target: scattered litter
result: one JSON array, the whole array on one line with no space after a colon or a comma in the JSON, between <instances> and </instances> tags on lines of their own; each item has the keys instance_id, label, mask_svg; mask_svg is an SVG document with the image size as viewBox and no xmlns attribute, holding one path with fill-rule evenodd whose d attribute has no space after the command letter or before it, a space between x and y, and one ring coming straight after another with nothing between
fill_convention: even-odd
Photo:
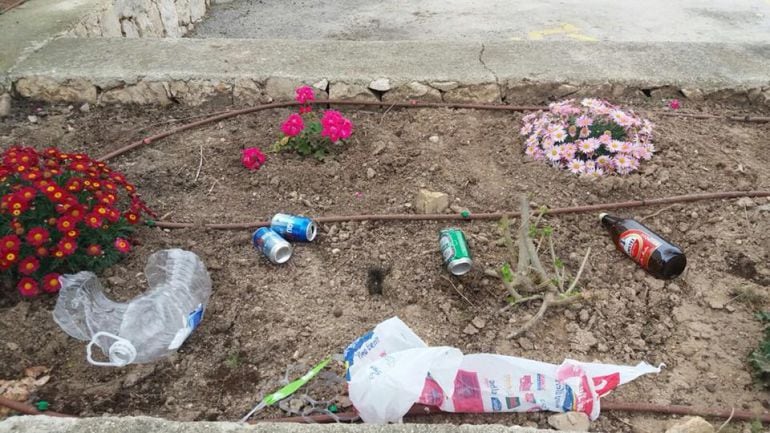
<instances>
[{"instance_id":1,"label":"scattered litter","mask_svg":"<svg viewBox=\"0 0 770 433\"><path fill-rule=\"evenodd\" d=\"M445 412L470 413L490 412L571 411L583 412L595 420L600 413L600 399L619 385L626 383L644 374L660 372L660 368L642 362L635 366L623 366L583 362L567 359L560 365L551 364L522 358L492 354L476 354L464 355L460 350L450 347L428 347L400 318L394 317L379 324L375 329L356 340L344 351L350 399L363 420L370 423L401 422L402 418L415 403L436 407Z\"/></svg>"},{"instance_id":2,"label":"scattered litter","mask_svg":"<svg viewBox=\"0 0 770 433\"><path fill-rule=\"evenodd\" d=\"M249 413L240 420L240 422L246 422L249 418L262 409L288 397L295 393L300 388L312 379L331 361L331 357L327 357L315 366L304 375L298 379L288 384L276 391L264 397L261 402L254 407Z\"/></svg>"},{"instance_id":3,"label":"scattered litter","mask_svg":"<svg viewBox=\"0 0 770 433\"><path fill-rule=\"evenodd\" d=\"M294 215L279 213L272 218L270 227L272 231L276 232L288 241L299 242L312 242L315 238L317 234L317 226L310 218Z\"/></svg>"},{"instance_id":4,"label":"scattered litter","mask_svg":"<svg viewBox=\"0 0 770 433\"><path fill-rule=\"evenodd\" d=\"M472 260L464 233L458 228L448 228L440 231L439 242L444 264L449 272L457 276L463 275L471 270L472 264Z\"/></svg>"},{"instance_id":5,"label":"scattered litter","mask_svg":"<svg viewBox=\"0 0 770 433\"><path fill-rule=\"evenodd\" d=\"M157 251L149 257L145 272L150 290L126 303L113 302L104 295L102 286L95 274L86 271L60 277L62 287L53 315L57 324L72 337L89 342L86 349L88 362L94 365L120 367L133 363L147 363L172 354L181 346L202 320L211 291L211 282L209 274L199 257L191 252L178 249ZM95 343L110 360L104 363L94 360L91 349Z\"/></svg>"},{"instance_id":6,"label":"scattered litter","mask_svg":"<svg viewBox=\"0 0 770 433\"><path fill-rule=\"evenodd\" d=\"M632 219L621 218L602 213L599 218L603 226L608 229L618 249L626 254L635 262L655 278L664 279L673 279L682 273L686 266L686 257L680 248L664 239L659 235L644 225Z\"/></svg>"},{"instance_id":7,"label":"scattered litter","mask_svg":"<svg viewBox=\"0 0 770 433\"><path fill-rule=\"evenodd\" d=\"M292 245L277 233L264 226L255 231L252 236L252 243L256 249L260 251L274 264L282 264L288 261L292 254Z\"/></svg>"}]
</instances>

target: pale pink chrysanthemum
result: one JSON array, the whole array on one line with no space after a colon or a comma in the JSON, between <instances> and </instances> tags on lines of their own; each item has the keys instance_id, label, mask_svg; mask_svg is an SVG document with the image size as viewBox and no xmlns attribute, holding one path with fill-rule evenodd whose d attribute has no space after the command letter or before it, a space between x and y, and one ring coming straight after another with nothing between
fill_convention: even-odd
<instances>
[{"instance_id":1,"label":"pale pink chrysanthemum","mask_svg":"<svg viewBox=\"0 0 770 433\"><path fill-rule=\"evenodd\" d=\"M554 147L555 144L553 139L549 137L545 137L542 141L542 145L543 149L548 149Z\"/></svg>"},{"instance_id":2,"label":"pale pink chrysanthemum","mask_svg":"<svg viewBox=\"0 0 770 433\"><path fill-rule=\"evenodd\" d=\"M567 137L566 131L562 128L559 128L550 133L549 137L555 141L553 142L559 143L565 140Z\"/></svg>"},{"instance_id":3,"label":"pale pink chrysanthemum","mask_svg":"<svg viewBox=\"0 0 770 433\"><path fill-rule=\"evenodd\" d=\"M588 140L583 140L579 142L576 142L578 147L578 150L583 153L587 155L589 155L593 153L595 149L592 142Z\"/></svg>"},{"instance_id":4,"label":"pale pink chrysanthemum","mask_svg":"<svg viewBox=\"0 0 770 433\"><path fill-rule=\"evenodd\" d=\"M568 163L568 170L574 174L579 174L584 172L585 170L585 162L581 160L577 159L571 159Z\"/></svg>"},{"instance_id":5,"label":"pale pink chrysanthemum","mask_svg":"<svg viewBox=\"0 0 770 433\"><path fill-rule=\"evenodd\" d=\"M538 142L537 137L530 135L525 141L525 145L529 147L530 146L534 146L538 144Z\"/></svg>"},{"instance_id":6,"label":"pale pink chrysanthemum","mask_svg":"<svg viewBox=\"0 0 770 433\"><path fill-rule=\"evenodd\" d=\"M602 155L595 159L597 164L601 167L607 168L612 166L612 161L610 157L606 155Z\"/></svg>"},{"instance_id":7,"label":"pale pink chrysanthemum","mask_svg":"<svg viewBox=\"0 0 770 433\"><path fill-rule=\"evenodd\" d=\"M553 161L557 161L561 159L561 150L560 146L555 146L545 151L545 155L548 160Z\"/></svg>"},{"instance_id":8,"label":"pale pink chrysanthemum","mask_svg":"<svg viewBox=\"0 0 770 433\"><path fill-rule=\"evenodd\" d=\"M520 135L527 135L531 133L534 126L533 124L529 123L525 123L521 129L520 130Z\"/></svg>"},{"instance_id":9,"label":"pale pink chrysanthemum","mask_svg":"<svg viewBox=\"0 0 770 433\"><path fill-rule=\"evenodd\" d=\"M596 162L593 160L589 160L585 161L585 168L586 172L595 170L596 168Z\"/></svg>"},{"instance_id":10,"label":"pale pink chrysanthemum","mask_svg":"<svg viewBox=\"0 0 770 433\"><path fill-rule=\"evenodd\" d=\"M590 130L588 127L585 127L581 128L579 135L580 138L586 138L590 136Z\"/></svg>"},{"instance_id":11,"label":"pale pink chrysanthemum","mask_svg":"<svg viewBox=\"0 0 770 433\"><path fill-rule=\"evenodd\" d=\"M631 172L636 168L638 163L635 159L630 156L623 154L619 154L613 158L613 164L618 172L622 174L626 174Z\"/></svg>"},{"instance_id":12,"label":"pale pink chrysanthemum","mask_svg":"<svg viewBox=\"0 0 770 433\"><path fill-rule=\"evenodd\" d=\"M610 133L606 132L605 133L601 135L598 139L600 143L605 145L606 146L607 146L611 143L612 139L612 137Z\"/></svg>"},{"instance_id":13,"label":"pale pink chrysanthemum","mask_svg":"<svg viewBox=\"0 0 770 433\"><path fill-rule=\"evenodd\" d=\"M619 151L623 153L631 153L634 149L633 143L625 141L621 143L620 149Z\"/></svg>"},{"instance_id":14,"label":"pale pink chrysanthemum","mask_svg":"<svg viewBox=\"0 0 770 433\"><path fill-rule=\"evenodd\" d=\"M615 153L619 152L620 151L622 146L622 142L617 140L611 140L609 144L607 144L607 148L610 152Z\"/></svg>"},{"instance_id":15,"label":"pale pink chrysanthemum","mask_svg":"<svg viewBox=\"0 0 770 433\"><path fill-rule=\"evenodd\" d=\"M561 152L562 156L565 160L569 160L574 158L577 151L577 146L573 143L568 143L562 146L561 147Z\"/></svg>"},{"instance_id":16,"label":"pale pink chrysanthemum","mask_svg":"<svg viewBox=\"0 0 770 433\"><path fill-rule=\"evenodd\" d=\"M593 123L593 118L584 114L576 119L575 124L577 127L581 127L582 128L591 126Z\"/></svg>"},{"instance_id":17,"label":"pale pink chrysanthemum","mask_svg":"<svg viewBox=\"0 0 770 433\"><path fill-rule=\"evenodd\" d=\"M643 160L647 160L651 159L652 155L652 154L646 147L642 146L638 146L634 148L632 153L633 157L639 159Z\"/></svg>"},{"instance_id":18,"label":"pale pink chrysanthemum","mask_svg":"<svg viewBox=\"0 0 770 433\"><path fill-rule=\"evenodd\" d=\"M601 168L596 168L590 171L586 171L586 175L591 177L598 178L602 177L605 173L605 171Z\"/></svg>"},{"instance_id":19,"label":"pale pink chrysanthemum","mask_svg":"<svg viewBox=\"0 0 770 433\"><path fill-rule=\"evenodd\" d=\"M525 154L530 157L531 157L536 160L541 159L542 159L543 155L543 152L539 147L535 146L528 146L525 151Z\"/></svg>"}]
</instances>

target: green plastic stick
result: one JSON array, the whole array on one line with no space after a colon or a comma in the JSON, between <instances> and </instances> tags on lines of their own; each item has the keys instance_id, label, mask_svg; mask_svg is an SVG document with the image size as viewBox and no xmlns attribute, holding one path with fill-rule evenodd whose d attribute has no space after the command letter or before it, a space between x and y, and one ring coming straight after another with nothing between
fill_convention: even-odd
<instances>
[{"instance_id":1,"label":"green plastic stick","mask_svg":"<svg viewBox=\"0 0 770 433\"><path fill-rule=\"evenodd\" d=\"M331 357L327 357L315 366L304 375L298 379L288 384L276 391L264 397L262 401L240 421L245 423L253 414L262 409L290 396L312 379L331 361Z\"/></svg>"}]
</instances>

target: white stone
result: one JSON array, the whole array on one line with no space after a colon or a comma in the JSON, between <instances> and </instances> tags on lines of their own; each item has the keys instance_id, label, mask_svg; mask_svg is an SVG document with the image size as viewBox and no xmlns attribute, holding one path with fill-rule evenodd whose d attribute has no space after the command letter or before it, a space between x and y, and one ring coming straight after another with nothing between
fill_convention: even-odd
<instances>
[{"instance_id":1,"label":"white stone","mask_svg":"<svg viewBox=\"0 0 770 433\"><path fill-rule=\"evenodd\" d=\"M101 32L101 36L106 37L122 37L121 25L117 14L111 6L103 11L99 18L99 25Z\"/></svg>"},{"instance_id":2,"label":"white stone","mask_svg":"<svg viewBox=\"0 0 770 433\"><path fill-rule=\"evenodd\" d=\"M124 36L128 38L136 38L140 37L137 27L132 20L125 19L121 21L121 29Z\"/></svg>"},{"instance_id":3,"label":"white stone","mask_svg":"<svg viewBox=\"0 0 770 433\"><path fill-rule=\"evenodd\" d=\"M441 95L439 91L425 84L416 81L403 85L402 85L383 94L382 100L385 102L398 102L413 99L436 102L441 101Z\"/></svg>"},{"instance_id":4,"label":"white stone","mask_svg":"<svg viewBox=\"0 0 770 433\"><path fill-rule=\"evenodd\" d=\"M487 83L485 84L478 84L465 86L450 90L444 93L444 100L448 102L452 102L471 103L475 102L484 103L489 103L500 102L501 98L501 94L499 86L494 83Z\"/></svg>"},{"instance_id":5,"label":"white stone","mask_svg":"<svg viewBox=\"0 0 770 433\"><path fill-rule=\"evenodd\" d=\"M741 197L741 198L737 200L737 205L741 207L752 208L756 206L756 203L749 197Z\"/></svg>"},{"instance_id":6,"label":"white stone","mask_svg":"<svg viewBox=\"0 0 770 433\"><path fill-rule=\"evenodd\" d=\"M174 2L173 0L158 0L158 5L165 35L170 38L177 38L182 36L179 26L179 20Z\"/></svg>"},{"instance_id":7,"label":"white stone","mask_svg":"<svg viewBox=\"0 0 770 433\"><path fill-rule=\"evenodd\" d=\"M195 0L176 0L176 5L177 13L179 20L179 26L186 26L191 23L195 19L191 19L191 2ZM199 1L205 1L201 0Z\"/></svg>"},{"instance_id":8,"label":"white stone","mask_svg":"<svg viewBox=\"0 0 770 433\"><path fill-rule=\"evenodd\" d=\"M588 431L590 425L590 421L587 414L580 412L568 412L548 416L548 423L554 428L561 431L580 432Z\"/></svg>"},{"instance_id":9,"label":"white stone","mask_svg":"<svg viewBox=\"0 0 770 433\"><path fill-rule=\"evenodd\" d=\"M206 12L206 0L189 0L190 10L190 14L191 22L195 22L203 18Z\"/></svg>"},{"instance_id":10,"label":"white stone","mask_svg":"<svg viewBox=\"0 0 770 433\"><path fill-rule=\"evenodd\" d=\"M266 98L262 89L259 84L252 80L242 78L235 81L233 88L233 93L234 103L244 105L254 105L265 102Z\"/></svg>"},{"instance_id":11,"label":"white stone","mask_svg":"<svg viewBox=\"0 0 770 433\"><path fill-rule=\"evenodd\" d=\"M368 179L373 179L376 175L376 173L374 169L368 166L366 174Z\"/></svg>"},{"instance_id":12,"label":"white stone","mask_svg":"<svg viewBox=\"0 0 770 433\"><path fill-rule=\"evenodd\" d=\"M429 191L425 189L420 189L414 200L417 213L426 214L441 213L449 207L449 197L446 193Z\"/></svg>"},{"instance_id":13,"label":"white stone","mask_svg":"<svg viewBox=\"0 0 770 433\"><path fill-rule=\"evenodd\" d=\"M485 327L486 323L486 321L482 318L478 316L473 319L472 319L471 323L477 328L479 329L483 329Z\"/></svg>"},{"instance_id":14,"label":"white stone","mask_svg":"<svg viewBox=\"0 0 770 433\"><path fill-rule=\"evenodd\" d=\"M480 331L471 324L469 324L464 328L463 333L469 335L474 335L478 333Z\"/></svg>"},{"instance_id":15,"label":"white stone","mask_svg":"<svg viewBox=\"0 0 770 433\"><path fill-rule=\"evenodd\" d=\"M368 87L373 90L383 92L388 92L391 88L391 84L389 78L379 78L374 80L370 83Z\"/></svg>"},{"instance_id":16,"label":"white stone","mask_svg":"<svg viewBox=\"0 0 770 433\"><path fill-rule=\"evenodd\" d=\"M272 77L267 79L265 86L265 92L271 100L280 101L290 101L295 99L295 89L298 85L297 81L292 79L277 77Z\"/></svg>"},{"instance_id":17,"label":"white stone","mask_svg":"<svg viewBox=\"0 0 770 433\"><path fill-rule=\"evenodd\" d=\"M666 433L714 433L715 431L714 427L704 419L700 417L685 417L678 423L666 430Z\"/></svg>"},{"instance_id":18,"label":"white stone","mask_svg":"<svg viewBox=\"0 0 770 433\"><path fill-rule=\"evenodd\" d=\"M324 78L313 84L312 87L318 90L322 91L326 91L329 85L329 80Z\"/></svg>"},{"instance_id":19,"label":"white stone","mask_svg":"<svg viewBox=\"0 0 770 433\"><path fill-rule=\"evenodd\" d=\"M370 90L362 85L356 84L352 84L341 82L330 83L329 90L329 96L331 99L350 100L372 101L376 101L378 100Z\"/></svg>"},{"instance_id":20,"label":"white stone","mask_svg":"<svg viewBox=\"0 0 770 433\"><path fill-rule=\"evenodd\" d=\"M455 89L459 87L459 83L455 81L434 81L429 83L431 87L446 92Z\"/></svg>"},{"instance_id":21,"label":"white stone","mask_svg":"<svg viewBox=\"0 0 770 433\"><path fill-rule=\"evenodd\" d=\"M440 139L439 136L435 135L433 135L428 138L428 140L432 143L439 143Z\"/></svg>"},{"instance_id":22,"label":"white stone","mask_svg":"<svg viewBox=\"0 0 770 433\"><path fill-rule=\"evenodd\" d=\"M97 94L95 86L87 81L80 79L67 80L60 82L44 77L25 77L19 79L15 84L16 92L23 97L27 98L38 99L55 102L95 102Z\"/></svg>"},{"instance_id":23,"label":"white stone","mask_svg":"<svg viewBox=\"0 0 770 433\"><path fill-rule=\"evenodd\" d=\"M0 95L0 118L8 117L11 113L11 104L12 100L10 95L7 93L3 93L5 94Z\"/></svg>"}]
</instances>

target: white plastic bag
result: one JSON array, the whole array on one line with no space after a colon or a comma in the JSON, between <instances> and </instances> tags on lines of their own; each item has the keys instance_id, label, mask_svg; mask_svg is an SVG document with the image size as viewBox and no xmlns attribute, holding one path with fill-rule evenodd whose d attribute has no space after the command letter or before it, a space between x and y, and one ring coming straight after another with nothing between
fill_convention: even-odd
<instances>
[{"instance_id":1,"label":"white plastic bag","mask_svg":"<svg viewBox=\"0 0 770 433\"><path fill-rule=\"evenodd\" d=\"M442 411L460 413L551 411L558 412L577 411L586 413L592 419L597 419L600 411L600 398L622 384L648 373L658 373L661 369L643 362L634 367L582 362L567 359L560 365L495 354L476 354L464 355L458 349L447 347L429 347L400 319L394 317L381 323L373 330L352 343L345 351L350 398L364 422L375 423L399 422L415 403L438 407Z\"/></svg>"}]
</instances>

